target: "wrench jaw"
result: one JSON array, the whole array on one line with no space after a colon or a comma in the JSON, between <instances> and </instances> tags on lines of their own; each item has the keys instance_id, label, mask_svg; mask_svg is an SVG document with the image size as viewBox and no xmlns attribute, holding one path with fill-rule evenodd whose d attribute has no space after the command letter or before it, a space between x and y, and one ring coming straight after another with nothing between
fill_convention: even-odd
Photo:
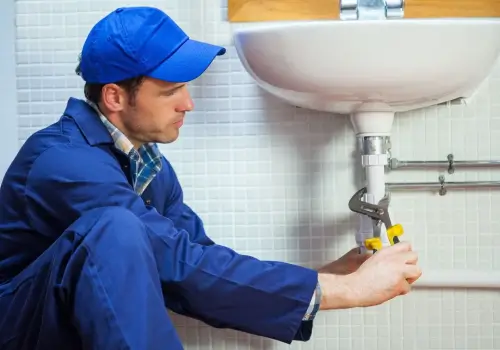
<instances>
[{"instance_id":1,"label":"wrench jaw","mask_svg":"<svg viewBox=\"0 0 500 350\"><path fill-rule=\"evenodd\" d=\"M388 194L377 204L373 204L363 200L366 193L366 188L362 188L362 189L356 192L351 198L348 205L350 210L367 216L372 218L372 219L381 221L385 224L390 224L390 218L388 214L388 208L390 200Z\"/></svg>"},{"instance_id":2,"label":"wrench jaw","mask_svg":"<svg viewBox=\"0 0 500 350\"><path fill-rule=\"evenodd\" d=\"M390 201L390 194L386 194L377 204L372 204L365 200L366 194L366 188L362 188L353 195L349 202L349 206L350 210L367 217L362 220L362 226L356 237L357 243L361 246L360 253L365 249L375 252L380 249L386 244L394 245L399 242L399 236L403 234L403 229L401 225L393 225L391 221L388 209ZM384 225L387 232L387 237L382 237L382 225ZM372 225L371 230L367 228L366 220L370 220Z\"/></svg>"}]
</instances>

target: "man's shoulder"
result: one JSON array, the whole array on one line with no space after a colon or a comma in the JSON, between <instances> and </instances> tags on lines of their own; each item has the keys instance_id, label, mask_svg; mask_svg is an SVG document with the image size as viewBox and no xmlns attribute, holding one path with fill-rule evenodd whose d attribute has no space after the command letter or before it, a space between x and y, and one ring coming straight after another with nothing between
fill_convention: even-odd
<instances>
[{"instance_id":1,"label":"man's shoulder","mask_svg":"<svg viewBox=\"0 0 500 350\"><path fill-rule=\"evenodd\" d=\"M80 143L77 136L75 139L72 131L73 128L70 121L66 121L67 118L61 117L58 121L33 133L33 134L28 137L21 147L14 161L14 162L21 162L25 164L34 162L40 155L51 149L63 148L67 148L68 145Z\"/></svg>"},{"instance_id":2,"label":"man's shoulder","mask_svg":"<svg viewBox=\"0 0 500 350\"><path fill-rule=\"evenodd\" d=\"M74 143L79 144L88 144L74 119L65 115L61 115L60 118L51 124L36 131L26 139L24 146L30 148L32 147L37 148L41 146L50 147L54 145Z\"/></svg>"},{"instance_id":3,"label":"man's shoulder","mask_svg":"<svg viewBox=\"0 0 500 350\"><path fill-rule=\"evenodd\" d=\"M70 118L63 116L56 122L35 132L24 142L14 160L9 170L17 173L22 172L28 175L33 169L35 165L39 168L52 168L56 167L61 170L68 167L75 168L83 166L88 167L95 164L97 166L103 162L106 158L110 158L111 154L102 148L89 145L81 135L76 124Z\"/></svg>"}]
</instances>

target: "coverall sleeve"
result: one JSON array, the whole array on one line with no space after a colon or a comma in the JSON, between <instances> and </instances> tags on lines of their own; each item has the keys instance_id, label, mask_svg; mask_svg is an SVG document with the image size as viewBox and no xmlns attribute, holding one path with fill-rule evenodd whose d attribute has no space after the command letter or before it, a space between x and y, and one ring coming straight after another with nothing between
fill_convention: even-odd
<instances>
[{"instance_id":1,"label":"coverall sleeve","mask_svg":"<svg viewBox=\"0 0 500 350\"><path fill-rule=\"evenodd\" d=\"M163 215L172 220L177 230L186 230L190 235L190 241L204 245L210 245L214 244L213 240L207 235L201 218L193 211L191 207L184 202L184 197L182 188L174 169L168 161L163 157L163 167L162 172L156 176L160 176L165 188L168 188L169 197L163 207Z\"/></svg>"},{"instance_id":2,"label":"coverall sleeve","mask_svg":"<svg viewBox=\"0 0 500 350\"><path fill-rule=\"evenodd\" d=\"M48 236L60 234L84 212L98 207L121 206L133 212L143 223L150 234L155 236L162 247L152 246L157 259L159 275L167 306L176 312L196 318L216 328L229 328L281 341L289 344L294 340L309 340L311 323L302 321L317 283L317 272L311 269L280 262L264 261L240 254L226 247L215 244L205 245L192 242L185 230L174 227L172 220L159 213L155 208L145 205L141 197L133 191L118 163L102 149L66 144L52 147L38 157L27 176L26 197L27 209L34 229Z\"/></svg>"},{"instance_id":3,"label":"coverall sleeve","mask_svg":"<svg viewBox=\"0 0 500 350\"><path fill-rule=\"evenodd\" d=\"M184 202L183 190L176 173L169 161L163 157L163 172L161 175L165 187L169 189L169 197L163 208L163 215L171 219L174 223L176 228L185 230L189 233L191 240L204 245L210 245L215 243L206 234L201 218ZM309 340L312 334L313 324L315 315L317 311L315 311L308 315L313 316L307 320L303 320L302 325L294 338L296 340ZM316 294L310 302L310 308L315 306L314 304L319 302Z\"/></svg>"}]
</instances>

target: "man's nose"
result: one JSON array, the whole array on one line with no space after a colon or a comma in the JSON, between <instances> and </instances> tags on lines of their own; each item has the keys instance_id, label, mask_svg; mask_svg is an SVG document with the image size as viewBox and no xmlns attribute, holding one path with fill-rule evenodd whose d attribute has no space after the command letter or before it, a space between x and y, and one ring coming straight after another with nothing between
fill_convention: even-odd
<instances>
[{"instance_id":1,"label":"man's nose","mask_svg":"<svg viewBox=\"0 0 500 350\"><path fill-rule=\"evenodd\" d=\"M176 112L188 112L193 110L194 108L194 103L187 87L184 87L181 92L182 94L182 99L179 105L176 110L178 111Z\"/></svg>"}]
</instances>

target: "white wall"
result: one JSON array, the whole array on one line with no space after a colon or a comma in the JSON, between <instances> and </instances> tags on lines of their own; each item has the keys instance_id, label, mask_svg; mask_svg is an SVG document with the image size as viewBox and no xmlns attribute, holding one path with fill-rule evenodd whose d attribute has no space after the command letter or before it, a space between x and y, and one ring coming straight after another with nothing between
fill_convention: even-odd
<instances>
[{"instance_id":1,"label":"white wall","mask_svg":"<svg viewBox=\"0 0 500 350\"><path fill-rule=\"evenodd\" d=\"M91 25L115 7L131 4L158 6L166 11L194 38L228 46L228 54L216 62L192 88L197 109L189 115L179 142L162 148L175 165L186 192L186 199L205 219L208 233L219 242L260 258L282 260L312 266L337 257L352 246L358 221L348 210L347 201L360 184L355 184L354 138L349 119L292 108L262 93L243 70L231 44L231 26L226 20L225 0L101 1L17 0L17 78L19 145L33 132L58 118L69 96L81 96L81 81L73 74L78 52ZM292 349L364 350L457 349L477 350L500 349L500 297L498 292L460 291L416 291L408 296L375 308L321 313L316 322L313 340L306 344L293 344ZM451 193L444 197L427 193L397 193L393 195L392 209L406 230L406 236L420 252L424 272L443 268L500 270L497 238L500 231L500 192L472 191ZM473 159L500 159L500 66L483 86L470 106L439 107L397 116L393 138L393 156L405 160L445 160L448 153L453 153L457 160ZM285 345L231 331L214 330L192 320L174 317L187 349L286 349ZM436 181L439 173L433 170L427 173L402 171L390 174L389 181ZM452 176L446 174L449 181L500 179L499 171L459 172Z\"/></svg>"},{"instance_id":2,"label":"white wall","mask_svg":"<svg viewBox=\"0 0 500 350\"><path fill-rule=\"evenodd\" d=\"M17 143L18 125L17 121L16 76L15 47L15 0L4 0L0 6L0 78L1 82L0 87L0 139L3 145L0 154L0 181L17 151Z\"/></svg>"}]
</instances>

